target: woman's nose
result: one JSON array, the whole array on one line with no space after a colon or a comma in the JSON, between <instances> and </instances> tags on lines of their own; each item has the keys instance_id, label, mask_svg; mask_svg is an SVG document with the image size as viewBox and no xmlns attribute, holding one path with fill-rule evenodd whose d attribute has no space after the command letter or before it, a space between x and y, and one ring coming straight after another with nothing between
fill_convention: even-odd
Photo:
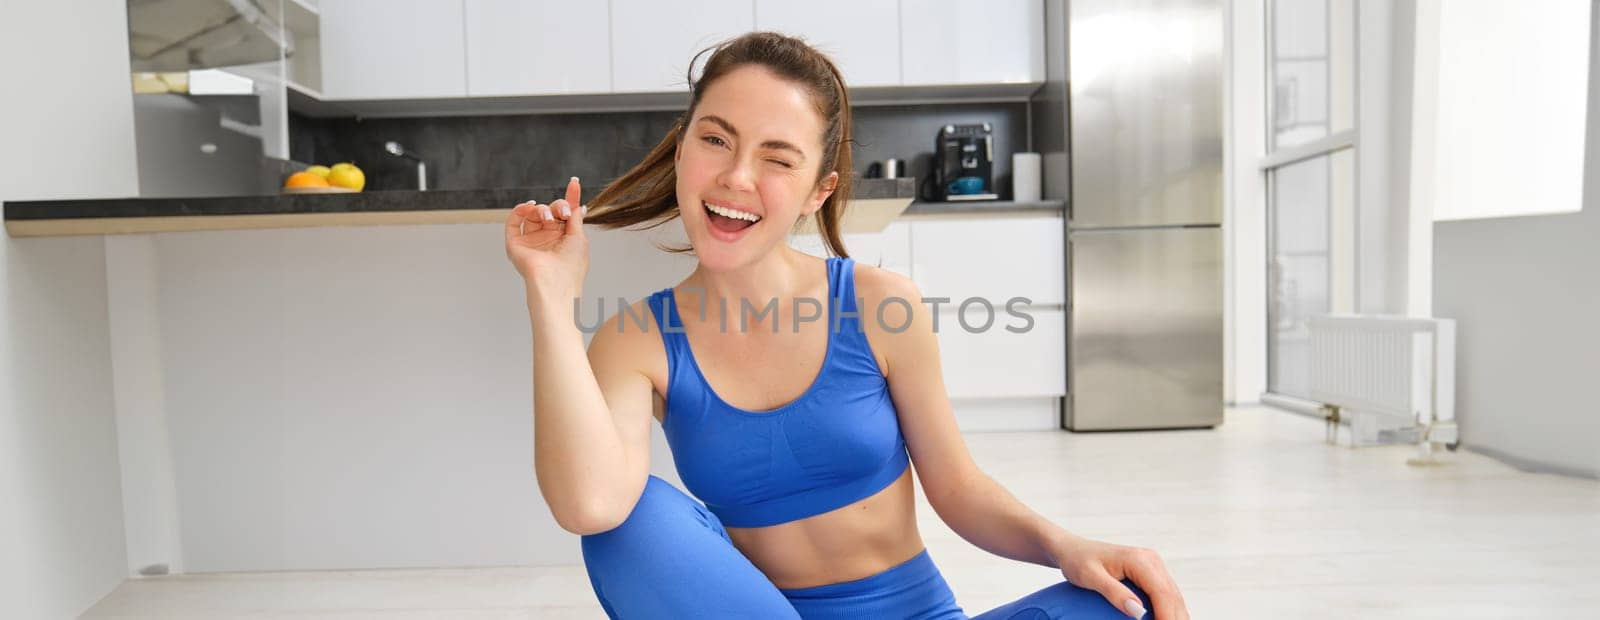
<instances>
[{"instance_id":1,"label":"woman's nose","mask_svg":"<svg viewBox=\"0 0 1600 620\"><path fill-rule=\"evenodd\" d=\"M753 165L745 158L734 158L720 176L719 181L726 188L732 191L753 191Z\"/></svg>"}]
</instances>

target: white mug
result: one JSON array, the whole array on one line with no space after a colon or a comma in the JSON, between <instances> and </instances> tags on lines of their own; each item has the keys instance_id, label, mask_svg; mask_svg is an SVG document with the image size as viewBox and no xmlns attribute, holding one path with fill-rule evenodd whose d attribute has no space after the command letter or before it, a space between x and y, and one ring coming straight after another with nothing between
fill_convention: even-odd
<instances>
[{"instance_id":1,"label":"white mug","mask_svg":"<svg viewBox=\"0 0 1600 620\"><path fill-rule=\"evenodd\" d=\"M888 179L894 179L904 176L905 172L905 161L897 158L890 158L882 161L882 170L883 178Z\"/></svg>"}]
</instances>

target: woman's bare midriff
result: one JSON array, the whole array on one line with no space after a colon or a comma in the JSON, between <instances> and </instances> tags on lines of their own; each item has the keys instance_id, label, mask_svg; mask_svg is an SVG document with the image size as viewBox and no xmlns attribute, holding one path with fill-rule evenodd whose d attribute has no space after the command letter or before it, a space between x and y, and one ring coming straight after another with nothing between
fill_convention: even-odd
<instances>
[{"instance_id":1,"label":"woman's bare midriff","mask_svg":"<svg viewBox=\"0 0 1600 620\"><path fill-rule=\"evenodd\" d=\"M849 581L867 577L909 560L923 550L923 544L916 526L915 505L912 474L909 466L899 479L877 494L836 510L792 522L760 528L726 528L736 547L779 588L801 588Z\"/></svg>"}]
</instances>

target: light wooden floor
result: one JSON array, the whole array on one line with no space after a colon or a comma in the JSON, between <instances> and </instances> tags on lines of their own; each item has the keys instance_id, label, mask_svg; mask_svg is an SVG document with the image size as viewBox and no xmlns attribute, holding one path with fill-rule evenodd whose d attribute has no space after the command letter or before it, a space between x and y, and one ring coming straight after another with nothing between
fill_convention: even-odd
<instances>
[{"instance_id":1,"label":"light wooden floor","mask_svg":"<svg viewBox=\"0 0 1600 620\"><path fill-rule=\"evenodd\" d=\"M1352 449L1325 445L1319 421L1266 409L1238 409L1217 430L1095 434L1051 432L968 434L968 441L982 468L1036 510L1077 533L1116 542L1149 546L1163 552L1197 619L1600 618L1600 482L1524 473L1466 451L1446 455L1446 467L1407 467L1408 448ZM603 618L580 565L571 567L276 573L182 576L129 580L87 613L85 618ZM920 508L923 535L933 556L968 614L976 614L1060 579L1058 571L989 555L954 535L923 502Z\"/></svg>"}]
</instances>

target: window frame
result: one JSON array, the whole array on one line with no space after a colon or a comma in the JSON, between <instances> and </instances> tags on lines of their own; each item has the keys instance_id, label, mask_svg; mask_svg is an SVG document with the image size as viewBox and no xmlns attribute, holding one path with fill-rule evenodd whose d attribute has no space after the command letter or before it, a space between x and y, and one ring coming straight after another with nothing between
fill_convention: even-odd
<instances>
[{"instance_id":1,"label":"window frame","mask_svg":"<svg viewBox=\"0 0 1600 620\"><path fill-rule=\"evenodd\" d=\"M1263 268L1267 285L1264 303L1266 349L1264 390L1268 395L1298 399L1302 397L1273 392L1277 372L1278 352L1275 322L1276 291L1272 279L1273 263L1277 254L1276 225L1277 197L1276 172L1284 167L1326 156L1331 167L1333 155L1349 150L1351 157L1350 184L1350 223L1359 249L1360 213L1360 151L1357 137L1361 126L1360 103L1360 55L1358 46L1361 14L1359 0L1325 0L1323 26L1328 31L1329 75L1332 82L1333 14L1336 2L1347 1L1350 5L1350 79L1351 121L1348 129L1332 131L1334 89L1329 86L1325 107L1329 112L1329 134L1311 141L1287 147L1277 147L1276 64L1276 0L1260 0L1263 18L1263 71L1265 86L1262 93L1265 154L1257 162L1263 193L1266 250ZM1353 308L1361 308L1361 252L1351 252L1352 270L1349 295ZM1330 289L1339 281L1334 278L1333 241L1330 237L1330 258L1325 276L1330 288L1329 295L1330 303L1338 296ZM1326 227L1331 237L1334 230L1336 209L1329 208ZM1330 172L1329 179L1330 187L1334 180Z\"/></svg>"}]
</instances>

